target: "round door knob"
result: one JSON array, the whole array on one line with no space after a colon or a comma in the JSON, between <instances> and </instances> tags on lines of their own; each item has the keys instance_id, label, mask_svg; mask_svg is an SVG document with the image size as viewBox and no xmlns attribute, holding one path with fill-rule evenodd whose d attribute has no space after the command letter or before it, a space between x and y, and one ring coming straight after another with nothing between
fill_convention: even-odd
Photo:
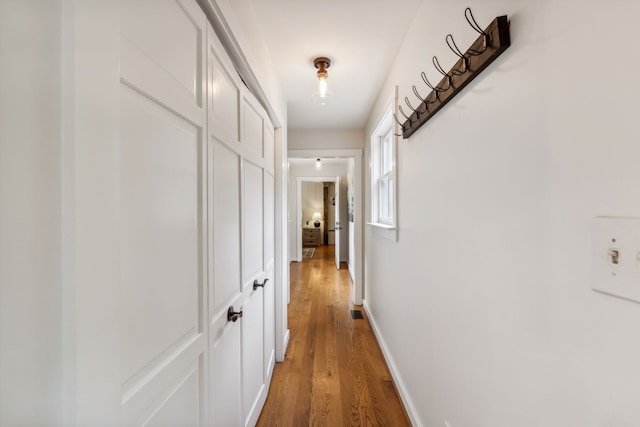
<instances>
[{"instance_id":1,"label":"round door knob","mask_svg":"<svg viewBox=\"0 0 640 427\"><path fill-rule=\"evenodd\" d=\"M228 308L227 316L227 320L230 321L235 322L244 315L242 310L238 311L240 312L236 312L235 313L233 305Z\"/></svg>"}]
</instances>

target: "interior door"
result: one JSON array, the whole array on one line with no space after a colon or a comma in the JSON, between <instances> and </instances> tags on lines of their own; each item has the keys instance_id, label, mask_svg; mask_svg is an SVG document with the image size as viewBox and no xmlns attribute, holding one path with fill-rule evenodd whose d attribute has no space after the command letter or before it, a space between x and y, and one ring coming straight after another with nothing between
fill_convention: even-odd
<instances>
[{"instance_id":1,"label":"interior door","mask_svg":"<svg viewBox=\"0 0 640 427\"><path fill-rule=\"evenodd\" d=\"M263 109L251 94L247 92L215 35L211 31L208 44L209 93L208 98L209 132L208 151L210 184L209 201L210 232L209 241L213 251L210 255L210 332L212 420L214 425L226 426L255 425L265 400L275 357L275 328L273 275L274 243L274 199L273 130ZM228 314L230 310L238 314L230 320Z\"/></svg>"},{"instance_id":2,"label":"interior door","mask_svg":"<svg viewBox=\"0 0 640 427\"><path fill-rule=\"evenodd\" d=\"M273 222L273 161L266 151L273 152L273 146L266 130L268 120L262 108L251 94L243 91L241 109L241 139L243 170L243 250L244 254L243 273L244 316L242 323L243 353L242 401L244 425L252 425L256 422L266 397L267 366L265 362L265 349L267 345L265 335L266 294L273 295L266 289L272 289L273 277L267 274L269 268L273 269L273 240L272 236ZM270 224L266 222L267 215L270 219ZM269 305L273 306L273 299Z\"/></svg>"},{"instance_id":3,"label":"interior door","mask_svg":"<svg viewBox=\"0 0 640 427\"><path fill-rule=\"evenodd\" d=\"M340 189L341 183L341 176L337 176L335 183L335 216L336 220L335 225L335 258L336 268L340 270L341 242L341 229L342 229L340 220L341 216L340 214L343 207L341 207Z\"/></svg>"},{"instance_id":4,"label":"interior door","mask_svg":"<svg viewBox=\"0 0 640 427\"><path fill-rule=\"evenodd\" d=\"M121 425L169 425L198 426L207 423L207 326L205 319L207 293L205 191L204 170L206 162L204 132L206 126L205 83L205 51L206 19L196 2L191 0L165 1L148 0L134 2L122 1L120 5L120 115L119 119L120 269L120 345Z\"/></svg>"},{"instance_id":5,"label":"interior door","mask_svg":"<svg viewBox=\"0 0 640 427\"><path fill-rule=\"evenodd\" d=\"M242 339L241 330L242 318L236 316L229 319L229 310L240 314L244 302L242 276L242 242L242 183L241 178L242 160L238 150L240 134L240 83L211 27L208 27L207 59L208 83L207 105L208 109L208 208L209 228L208 239L210 251L209 256L209 326L211 420L213 425L242 425L241 397L242 393Z\"/></svg>"}]
</instances>

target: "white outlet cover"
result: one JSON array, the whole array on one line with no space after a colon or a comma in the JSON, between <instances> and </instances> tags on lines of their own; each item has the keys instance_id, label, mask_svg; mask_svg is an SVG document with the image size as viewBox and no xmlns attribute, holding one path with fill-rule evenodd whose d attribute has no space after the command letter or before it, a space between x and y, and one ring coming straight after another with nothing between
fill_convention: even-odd
<instances>
[{"instance_id":1,"label":"white outlet cover","mask_svg":"<svg viewBox=\"0 0 640 427\"><path fill-rule=\"evenodd\" d=\"M591 237L591 286L593 290L640 303L640 218L620 217L597 217L592 220ZM613 263L609 254L610 249L618 250L618 264Z\"/></svg>"}]
</instances>

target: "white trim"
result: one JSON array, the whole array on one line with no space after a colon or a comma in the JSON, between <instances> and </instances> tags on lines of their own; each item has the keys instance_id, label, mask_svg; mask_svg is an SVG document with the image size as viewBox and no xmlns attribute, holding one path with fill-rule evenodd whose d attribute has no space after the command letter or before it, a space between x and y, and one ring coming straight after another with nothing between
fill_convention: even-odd
<instances>
[{"instance_id":1,"label":"white trim","mask_svg":"<svg viewBox=\"0 0 640 427\"><path fill-rule=\"evenodd\" d=\"M375 129L370 136L370 146L372 161L372 167L370 172L371 194L371 220L370 224L378 224L381 226L390 226L397 229L397 147L397 138L394 134L395 130L393 124L394 122L392 117L394 110L394 104L390 104L383 115ZM391 207L390 218L381 218L381 206L380 181L388 174L393 182L393 200L391 200ZM390 137L391 149L393 158L391 171L386 174L382 174L383 152L382 143L388 136Z\"/></svg>"},{"instance_id":2,"label":"white trim","mask_svg":"<svg viewBox=\"0 0 640 427\"><path fill-rule=\"evenodd\" d=\"M382 223L377 223L367 222L366 225L379 228L381 229L390 230L396 230L397 228L395 226L389 225Z\"/></svg>"},{"instance_id":3,"label":"white trim","mask_svg":"<svg viewBox=\"0 0 640 427\"><path fill-rule=\"evenodd\" d=\"M367 315L373 331L393 379L394 383L402 401L412 426L421 427L424 425L419 418L417 411L404 382L400 374L396 364L392 357L387 345L382 336L372 313L366 300L363 300L363 307Z\"/></svg>"},{"instance_id":4,"label":"white trim","mask_svg":"<svg viewBox=\"0 0 640 427\"><path fill-rule=\"evenodd\" d=\"M277 127L274 131L274 143L275 151L274 155L275 181L274 205L275 209L274 216L274 242L275 246L274 250L275 308L275 355L277 363L284 361L289 338L288 319L289 285L290 287L289 268L288 207L288 175L285 130Z\"/></svg>"},{"instance_id":5,"label":"white trim","mask_svg":"<svg viewBox=\"0 0 640 427\"><path fill-rule=\"evenodd\" d=\"M288 150L288 158L352 158L354 161L354 220L353 224L354 228L354 284L352 296L354 305L362 305L364 288L363 273L364 245L363 247L364 221L365 216L363 198L364 193L363 172L362 166L363 158L363 150L359 149L331 149L325 150L320 149L316 150Z\"/></svg>"}]
</instances>

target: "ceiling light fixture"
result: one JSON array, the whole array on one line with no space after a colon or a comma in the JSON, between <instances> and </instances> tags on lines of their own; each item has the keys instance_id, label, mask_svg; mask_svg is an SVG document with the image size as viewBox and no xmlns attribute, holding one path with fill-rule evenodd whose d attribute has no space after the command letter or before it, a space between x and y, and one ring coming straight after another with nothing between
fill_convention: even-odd
<instances>
[{"instance_id":1,"label":"ceiling light fixture","mask_svg":"<svg viewBox=\"0 0 640 427\"><path fill-rule=\"evenodd\" d=\"M321 160L322 159L318 158L316 160L315 168L318 170L322 169L321 168Z\"/></svg>"},{"instance_id":2,"label":"ceiling light fixture","mask_svg":"<svg viewBox=\"0 0 640 427\"><path fill-rule=\"evenodd\" d=\"M332 95L329 90L327 83L328 75L327 69L331 66L331 59L324 57L318 57L313 60L314 67L318 70L317 73L318 81L319 79L317 90L314 94L314 102L324 106L332 100Z\"/></svg>"}]
</instances>

